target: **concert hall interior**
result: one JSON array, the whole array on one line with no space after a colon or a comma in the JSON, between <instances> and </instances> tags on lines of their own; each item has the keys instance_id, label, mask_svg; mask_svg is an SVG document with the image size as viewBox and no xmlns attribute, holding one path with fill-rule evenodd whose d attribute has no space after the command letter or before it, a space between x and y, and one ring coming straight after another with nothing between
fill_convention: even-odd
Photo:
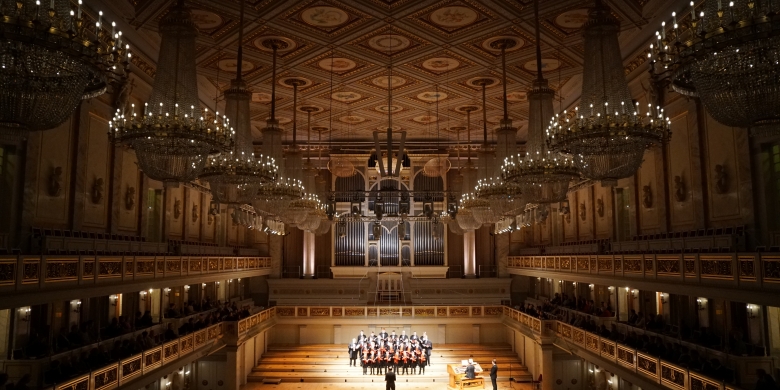
<instances>
[{"instance_id":1,"label":"concert hall interior","mask_svg":"<svg viewBox=\"0 0 780 390\"><path fill-rule=\"evenodd\" d=\"M160 390L367 389L652 390L778 390L780 359L780 0L0 0L0 388L7 390Z\"/></svg>"}]
</instances>

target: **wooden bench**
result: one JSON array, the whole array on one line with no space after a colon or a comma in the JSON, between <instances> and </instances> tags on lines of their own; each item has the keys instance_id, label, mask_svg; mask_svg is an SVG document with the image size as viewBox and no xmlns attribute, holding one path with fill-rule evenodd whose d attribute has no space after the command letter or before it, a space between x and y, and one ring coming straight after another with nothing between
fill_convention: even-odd
<instances>
[{"instance_id":1,"label":"wooden bench","mask_svg":"<svg viewBox=\"0 0 780 390\"><path fill-rule=\"evenodd\" d=\"M482 377L476 377L473 379L468 379L464 378L460 381L458 386L460 390L465 389L479 387L484 389L484 378Z\"/></svg>"}]
</instances>

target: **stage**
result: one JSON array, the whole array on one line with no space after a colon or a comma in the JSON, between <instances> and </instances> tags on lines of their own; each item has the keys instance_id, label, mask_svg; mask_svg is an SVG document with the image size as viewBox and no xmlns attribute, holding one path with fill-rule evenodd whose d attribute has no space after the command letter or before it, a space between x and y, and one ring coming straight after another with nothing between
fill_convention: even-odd
<instances>
[{"instance_id":1,"label":"stage","mask_svg":"<svg viewBox=\"0 0 780 390\"><path fill-rule=\"evenodd\" d=\"M317 344L313 345L271 345L248 378L247 390L258 388L299 389L353 389L376 388L384 386L384 375L363 375L362 366L350 367L346 345ZM397 387L412 389L447 389L449 376L447 369L447 364L459 364L462 360L471 358L489 371L493 357L498 360L500 389L509 389L510 367L512 377L521 382L531 380L531 376L508 344L443 344L434 346L431 357L431 365L426 367L425 374L397 374ZM529 384L512 382L512 388L530 390ZM263 384L263 379L283 381L280 385ZM485 371L485 389L491 389L490 379Z\"/></svg>"}]
</instances>

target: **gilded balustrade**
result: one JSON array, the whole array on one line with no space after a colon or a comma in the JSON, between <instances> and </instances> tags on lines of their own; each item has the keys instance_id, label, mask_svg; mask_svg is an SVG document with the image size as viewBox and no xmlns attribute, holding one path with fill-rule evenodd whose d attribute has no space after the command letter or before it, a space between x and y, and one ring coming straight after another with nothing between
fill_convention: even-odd
<instances>
[{"instance_id":1,"label":"gilded balustrade","mask_svg":"<svg viewBox=\"0 0 780 390\"><path fill-rule=\"evenodd\" d=\"M167 277L199 275L209 275L239 271L270 269L270 258L264 257L143 256L23 256L0 256L0 292L18 290L30 291L28 285L36 285L40 288L51 287L61 287L66 284L85 285L100 283L104 281L113 283L134 280L158 279Z\"/></svg>"},{"instance_id":2,"label":"gilded balustrade","mask_svg":"<svg viewBox=\"0 0 780 390\"><path fill-rule=\"evenodd\" d=\"M626 369L636 373L668 389L675 390L737 390L737 387L720 382L672 363L638 351L630 347L556 320L549 320L543 321L511 308L504 306L503 315L507 320L515 321L519 326L527 328L530 332L535 332L534 328L529 325L534 320L545 323L545 329L551 329L555 331L555 335L568 341L586 351L603 359L613 362Z\"/></svg>"},{"instance_id":3,"label":"gilded balustrade","mask_svg":"<svg viewBox=\"0 0 780 390\"><path fill-rule=\"evenodd\" d=\"M738 285L759 288L780 289L780 255L758 253L712 254L702 253L700 254L644 254L594 255L508 256L507 265L509 269L522 269L579 274L594 274L633 278L684 281L696 281L700 283Z\"/></svg>"},{"instance_id":4,"label":"gilded balustrade","mask_svg":"<svg viewBox=\"0 0 780 390\"><path fill-rule=\"evenodd\" d=\"M267 325L275 316L276 308L270 308L239 321L223 322L202 330L179 338L117 362L95 370L89 373L55 386L54 390L103 390L115 388L129 383L137 378L199 350L208 345L208 341L217 340L228 333L223 328L242 328L242 335L251 332L256 328ZM244 322L243 328L239 325Z\"/></svg>"}]
</instances>

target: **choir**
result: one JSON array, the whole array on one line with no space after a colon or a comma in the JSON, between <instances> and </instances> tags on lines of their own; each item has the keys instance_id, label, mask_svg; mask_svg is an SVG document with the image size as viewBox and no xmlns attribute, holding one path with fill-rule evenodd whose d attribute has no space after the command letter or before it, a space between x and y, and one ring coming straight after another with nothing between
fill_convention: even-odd
<instances>
[{"instance_id":1,"label":"choir","mask_svg":"<svg viewBox=\"0 0 780 390\"><path fill-rule=\"evenodd\" d=\"M409 337L404 330L401 335L396 335L394 330L390 335L383 328L377 336L373 332L368 336L361 330L357 338L353 338L348 348L350 360L350 366L357 366L358 359L363 370L363 375L382 375L387 372L388 368L392 368L398 374L424 374L426 365L430 365L431 351L433 347L425 332L419 338L416 331Z\"/></svg>"}]
</instances>

